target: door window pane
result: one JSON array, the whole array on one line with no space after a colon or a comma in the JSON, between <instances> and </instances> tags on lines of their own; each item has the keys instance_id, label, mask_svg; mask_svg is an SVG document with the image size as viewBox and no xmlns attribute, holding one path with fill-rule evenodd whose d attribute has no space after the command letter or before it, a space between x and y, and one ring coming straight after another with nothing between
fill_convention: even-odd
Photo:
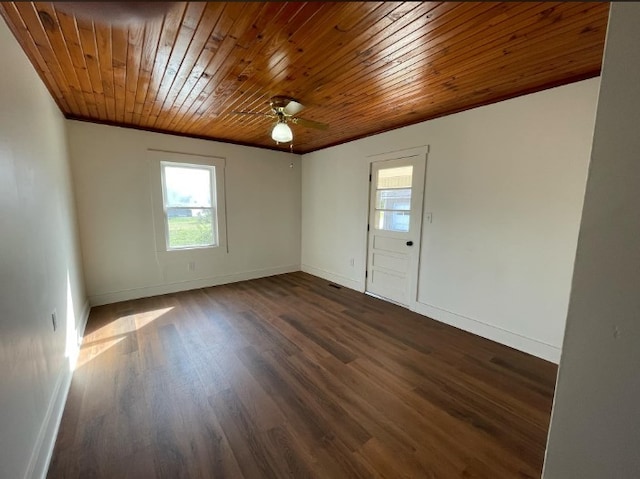
<instances>
[{"instance_id":1,"label":"door window pane","mask_svg":"<svg viewBox=\"0 0 640 479\"><path fill-rule=\"evenodd\" d=\"M376 181L374 223L374 229L381 230L400 232L409 232L410 222L411 199L412 195L411 189L412 183L413 165L399 167L379 169L376 176Z\"/></svg>"},{"instance_id":2,"label":"door window pane","mask_svg":"<svg viewBox=\"0 0 640 479\"><path fill-rule=\"evenodd\" d=\"M411 188L405 188L403 189L394 189L380 190L376 191L376 209L393 210L402 210L406 211L410 210L411 204Z\"/></svg>"},{"instance_id":3,"label":"door window pane","mask_svg":"<svg viewBox=\"0 0 640 479\"><path fill-rule=\"evenodd\" d=\"M381 169L378 172L377 185L376 189L401 188L411 188L412 182L412 177L413 165L393 168Z\"/></svg>"},{"instance_id":4,"label":"door window pane","mask_svg":"<svg viewBox=\"0 0 640 479\"><path fill-rule=\"evenodd\" d=\"M406 211L375 211L374 228L380 230L403 232L409 232L410 213Z\"/></svg>"}]
</instances>

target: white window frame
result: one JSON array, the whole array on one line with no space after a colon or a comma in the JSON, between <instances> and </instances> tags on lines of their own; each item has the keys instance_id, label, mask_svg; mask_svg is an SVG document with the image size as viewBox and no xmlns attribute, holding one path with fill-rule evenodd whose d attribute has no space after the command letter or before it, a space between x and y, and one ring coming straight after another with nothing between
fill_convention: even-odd
<instances>
[{"instance_id":1,"label":"white window frame","mask_svg":"<svg viewBox=\"0 0 640 479\"><path fill-rule=\"evenodd\" d=\"M184 163L169 161L161 161L161 181L163 201L163 216L165 229L166 249L168 251L217 247L219 243L217 205L216 178L216 166L188 163ZM186 169L191 169L209 172L209 177L210 207L206 207L198 206L197 208L186 206L172 206L168 204L166 185L166 167L174 167ZM206 209L211 210L212 226L212 243L205 244L174 247L170 246L169 223L168 209L179 210Z\"/></svg>"},{"instance_id":2,"label":"white window frame","mask_svg":"<svg viewBox=\"0 0 640 479\"><path fill-rule=\"evenodd\" d=\"M225 185L225 158L153 150L148 151L151 163L152 197L156 249L157 253L178 254L182 252L213 251L220 250L227 252ZM165 166L175 166L183 168L210 169L211 173L211 179L212 211L217 224L214 224L214 244L210 245L178 247L170 247L169 240L164 171Z\"/></svg>"}]
</instances>

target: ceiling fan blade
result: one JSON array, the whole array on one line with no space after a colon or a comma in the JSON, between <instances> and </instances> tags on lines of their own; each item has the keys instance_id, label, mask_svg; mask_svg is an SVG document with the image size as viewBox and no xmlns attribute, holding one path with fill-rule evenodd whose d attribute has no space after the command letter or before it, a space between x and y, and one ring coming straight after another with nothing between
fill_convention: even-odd
<instances>
[{"instance_id":1,"label":"ceiling fan blade","mask_svg":"<svg viewBox=\"0 0 640 479\"><path fill-rule=\"evenodd\" d=\"M270 99L269 103L274 112L280 112L289 117L294 115L301 111L304 107L304 106L292 98L287 96L277 95Z\"/></svg>"},{"instance_id":2,"label":"ceiling fan blade","mask_svg":"<svg viewBox=\"0 0 640 479\"><path fill-rule=\"evenodd\" d=\"M243 115L264 116L270 118L277 118L276 114L271 114L259 112L255 112L237 111L232 111L229 113L234 114Z\"/></svg>"},{"instance_id":3,"label":"ceiling fan blade","mask_svg":"<svg viewBox=\"0 0 640 479\"><path fill-rule=\"evenodd\" d=\"M303 127L323 130L327 130L329 127L329 125L324 123L297 117L293 117L288 120L295 124Z\"/></svg>"},{"instance_id":4,"label":"ceiling fan blade","mask_svg":"<svg viewBox=\"0 0 640 479\"><path fill-rule=\"evenodd\" d=\"M292 99L291 99L284 108L283 111L287 116L291 116L295 115L304 109L304 106L298 102Z\"/></svg>"}]
</instances>

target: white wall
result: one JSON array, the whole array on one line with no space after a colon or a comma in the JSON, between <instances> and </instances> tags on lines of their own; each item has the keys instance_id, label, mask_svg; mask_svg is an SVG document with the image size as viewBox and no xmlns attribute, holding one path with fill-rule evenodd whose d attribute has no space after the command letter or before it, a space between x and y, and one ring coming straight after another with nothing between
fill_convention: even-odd
<instances>
[{"instance_id":1,"label":"white wall","mask_svg":"<svg viewBox=\"0 0 640 479\"><path fill-rule=\"evenodd\" d=\"M303 156L303 176L302 269L357 290L363 290L366 259L366 222L368 206L368 176L370 155L429 144L424 213L433 213L433 222L424 224L418 298L413 308L426 315L553 361L559 359L591 143L599 79L591 79L410 126L309 154Z\"/></svg>"},{"instance_id":2,"label":"white wall","mask_svg":"<svg viewBox=\"0 0 640 479\"><path fill-rule=\"evenodd\" d=\"M122 128L72 121L68 121L68 128L86 283L91 304L100 304L298 270L300 261L300 157L292 154ZM226 192L228 253L223 248L185 251L157 254L153 221L151 171L148 149L224 157L226 161ZM194 271L188 271L188 262L196 262Z\"/></svg>"},{"instance_id":3,"label":"white wall","mask_svg":"<svg viewBox=\"0 0 640 479\"><path fill-rule=\"evenodd\" d=\"M87 309L76 239L75 219L69 171L64 119L28 60L4 22L0 21L0 49L5 67L0 79L0 478L44 477L71 376L70 367L77 352L77 340L86 320ZM53 331L51 313L57 311L58 329Z\"/></svg>"},{"instance_id":4,"label":"white wall","mask_svg":"<svg viewBox=\"0 0 640 479\"><path fill-rule=\"evenodd\" d=\"M640 280L640 63L636 60L640 40L640 3L613 2L610 13L590 166L578 245L566 331L556 390L544 471L544 479L640 478Z\"/></svg>"}]
</instances>

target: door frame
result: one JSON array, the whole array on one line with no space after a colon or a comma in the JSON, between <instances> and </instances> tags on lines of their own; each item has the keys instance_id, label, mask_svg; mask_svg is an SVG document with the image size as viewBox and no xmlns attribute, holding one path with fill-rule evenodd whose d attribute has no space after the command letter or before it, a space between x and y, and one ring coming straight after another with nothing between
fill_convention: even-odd
<instances>
[{"instance_id":1,"label":"door frame","mask_svg":"<svg viewBox=\"0 0 640 479\"><path fill-rule=\"evenodd\" d=\"M422 254L422 243L424 227L424 212L427 181L428 157L430 146L425 145L410 148L375 154L367 156L369 181L369 186L367 190L367 212L365 228L365 257L363 277L364 293L406 308L415 312L418 297L419 275ZM420 220L417 233L418 238L414 245L417 247L417 261L410 268L410 273L408 297L409 299L407 306L367 291L367 285L369 261L369 224L371 216L372 173L373 163L390 160L410 158L416 156L422 156L425 162L422 193L422 197L419 199L420 209Z\"/></svg>"}]
</instances>

